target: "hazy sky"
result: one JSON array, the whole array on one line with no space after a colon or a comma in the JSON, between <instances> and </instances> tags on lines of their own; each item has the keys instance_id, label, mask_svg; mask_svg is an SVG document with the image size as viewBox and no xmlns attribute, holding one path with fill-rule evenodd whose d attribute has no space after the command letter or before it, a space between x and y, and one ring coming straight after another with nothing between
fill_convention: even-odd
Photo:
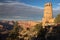
<instances>
[{"instance_id":1,"label":"hazy sky","mask_svg":"<svg viewBox=\"0 0 60 40\"><path fill-rule=\"evenodd\" d=\"M23 20L41 20L43 16L43 14L44 4L48 2L51 2L53 6L52 5L53 9L53 15L54 17L58 14L60 13L60 0L0 0L0 19L7 19L12 20L10 19Z\"/></svg>"}]
</instances>

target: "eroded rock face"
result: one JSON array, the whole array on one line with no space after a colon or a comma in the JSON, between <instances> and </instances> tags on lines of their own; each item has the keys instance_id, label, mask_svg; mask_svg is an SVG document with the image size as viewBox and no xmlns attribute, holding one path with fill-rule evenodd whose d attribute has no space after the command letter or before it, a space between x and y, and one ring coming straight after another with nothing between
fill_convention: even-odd
<instances>
[{"instance_id":1,"label":"eroded rock face","mask_svg":"<svg viewBox=\"0 0 60 40\"><path fill-rule=\"evenodd\" d=\"M38 24L38 22L32 21L18 21L18 25L26 28L29 28L37 24Z\"/></svg>"},{"instance_id":2,"label":"eroded rock face","mask_svg":"<svg viewBox=\"0 0 60 40\"><path fill-rule=\"evenodd\" d=\"M3 34L9 33L9 30L12 30L14 25L15 24L11 21L12 22L6 21L0 21L0 33ZM13 23L13 24L12 25L12 23Z\"/></svg>"},{"instance_id":3,"label":"eroded rock face","mask_svg":"<svg viewBox=\"0 0 60 40\"><path fill-rule=\"evenodd\" d=\"M7 40L5 39L9 36L10 30L12 30L14 26L14 22L13 21L9 21L4 20L0 21L0 40ZM13 24L12 25L12 23L13 23Z\"/></svg>"}]
</instances>

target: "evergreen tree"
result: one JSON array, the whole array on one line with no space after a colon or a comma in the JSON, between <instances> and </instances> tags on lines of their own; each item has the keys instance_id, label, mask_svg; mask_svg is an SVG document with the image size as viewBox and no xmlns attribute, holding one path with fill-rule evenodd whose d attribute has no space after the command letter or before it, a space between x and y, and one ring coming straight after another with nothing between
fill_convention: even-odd
<instances>
[{"instance_id":1,"label":"evergreen tree","mask_svg":"<svg viewBox=\"0 0 60 40\"><path fill-rule=\"evenodd\" d=\"M55 23L60 23L60 15L59 13L55 19Z\"/></svg>"},{"instance_id":2,"label":"evergreen tree","mask_svg":"<svg viewBox=\"0 0 60 40\"><path fill-rule=\"evenodd\" d=\"M17 40L18 36L18 23L16 21L14 24L14 28L10 31L9 36L7 39L8 40Z\"/></svg>"}]
</instances>

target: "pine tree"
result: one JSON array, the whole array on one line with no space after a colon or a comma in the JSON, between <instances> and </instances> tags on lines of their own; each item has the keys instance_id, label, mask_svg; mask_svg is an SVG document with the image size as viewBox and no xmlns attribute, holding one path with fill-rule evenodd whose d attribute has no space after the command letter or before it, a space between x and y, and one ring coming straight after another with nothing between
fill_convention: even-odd
<instances>
[{"instance_id":1,"label":"pine tree","mask_svg":"<svg viewBox=\"0 0 60 40\"><path fill-rule=\"evenodd\" d=\"M60 23L60 15L59 13L55 19L55 23Z\"/></svg>"},{"instance_id":2,"label":"pine tree","mask_svg":"<svg viewBox=\"0 0 60 40\"><path fill-rule=\"evenodd\" d=\"M10 31L9 36L7 39L8 40L17 40L18 36L18 23L16 22L15 21L13 29Z\"/></svg>"}]
</instances>

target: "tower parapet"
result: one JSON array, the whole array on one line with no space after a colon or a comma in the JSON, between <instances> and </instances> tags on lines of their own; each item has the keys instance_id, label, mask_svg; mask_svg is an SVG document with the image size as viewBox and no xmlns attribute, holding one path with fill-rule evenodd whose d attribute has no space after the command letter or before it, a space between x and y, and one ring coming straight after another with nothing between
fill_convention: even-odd
<instances>
[{"instance_id":1,"label":"tower parapet","mask_svg":"<svg viewBox=\"0 0 60 40\"><path fill-rule=\"evenodd\" d=\"M52 3L46 3L45 6L52 6Z\"/></svg>"}]
</instances>

